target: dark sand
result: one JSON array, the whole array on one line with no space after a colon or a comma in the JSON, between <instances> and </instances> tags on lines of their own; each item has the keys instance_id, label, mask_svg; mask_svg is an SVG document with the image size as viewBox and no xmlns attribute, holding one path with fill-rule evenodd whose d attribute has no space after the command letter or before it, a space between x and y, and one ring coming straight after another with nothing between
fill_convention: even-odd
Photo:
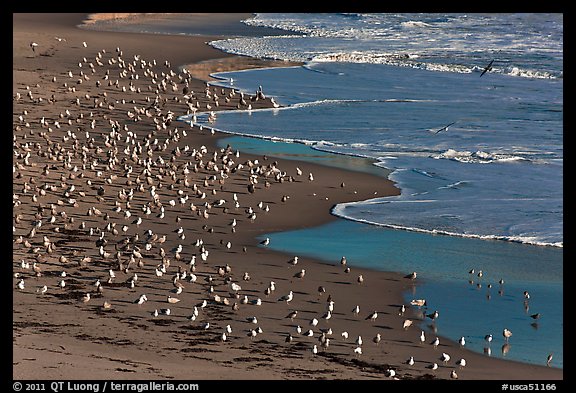
<instances>
[{"instance_id":1,"label":"dark sand","mask_svg":"<svg viewBox=\"0 0 576 393\"><path fill-rule=\"evenodd\" d=\"M399 193L391 182L371 175L271 157L255 157L215 148L218 135L168 119L170 111L175 118L189 110L182 88L188 80L190 104L205 110L207 102L216 110L235 109L239 95L224 103L229 91L210 88L210 96L219 95L219 107L205 93L206 83L179 72L179 66L217 59L237 60L206 45L209 36L170 36L93 31L74 27L87 17L83 14L15 14L13 45L13 188L14 196L13 219L13 379L192 379L350 379L389 380L385 370L395 369L397 379L449 379L454 369L460 380L562 380L563 370L492 358L466 350L440 336L440 347L419 343L421 311L409 305L403 317L398 312L403 293L419 283L398 274L357 269L351 260L349 274L337 260L332 265L301 257L295 267L287 263L294 256L273 252L259 245L258 236L270 232L309 227L335 220L329 209L337 203ZM236 23L249 14L216 14L208 16L215 24ZM319 341L320 329L332 328L327 349ZM208 301L194 322L188 319L201 301ZM324 319L330 295L335 303L331 319ZM362 354L354 354L356 337L363 337ZM209 254L204 262L196 242L200 239ZM314 337L296 334L297 324L305 331L313 329ZM291 291L295 294L290 304L277 300ZM252 102L254 108L271 105L268 99ZM499 351L503 339L495 336L492 350ZM193 256L197 281L189 282ZM170 315L153 316L153 311L170 308ZM226 341L221 340L226 324L233 328ZM252 339L246 334L259 326L263 331ZM277 285L271 295L264 294L271 280ZM379 315L375 322L364 319L376 309ZM445 365L439 358L444 351L452 357ZM467 366L460 370L455 361L465 357ZM412 327L402 329L405 318L414 320ZM140 305L135 303L143 293L149 300ZM285 317L293 310L299 311L293 321ZM237 298L230 283L241 285ZM181 294L175 294L176 282L184 286ZM148 240L146 230L151 230L158 238ZM65 270L65 288L57 286ZM186 279L175 279L177 273L187 271ZM166 272L159 278L156 272L164 264ZM302 279L293 276L303 268L306 272ZM351 310L359 304L361 313L356 317ZM129 283L135 273L138 277L133 289ZM404 363L412 355L416 363L411 366ZM427 367L435 362L440 366L435 372ZM168 303L168 296L180 299L178 303ZM315 317L319 322L315 328L308 323ZM249 207L257 214L253 221L249 216ZM377 333L382 337L378 344L372 342ZM239 207L234 206L233 194L237 194ZM289 333L294 337L291 343L284 342ZM176 232L182 226L185 240ZM247 191L252 178L254 193ZM100 279L102 292L93 284ZM183 44L195 51L181 51ZM246 318L257 316L256 325ZM33 52L29 42L39 43ZM24 290L16 287L23 278ZM46 284L46 294L37 293ZM102 66L95 61L100 52ZM311 353L316 343L319 354ZM152 164L145 171L147 157ZM81 301L88 292L91 300ZM229 224L236 220L235 232ZM319 295L318 286L327 290ZM251 304L260 298L262 305Z\"/></svg>"}]
</instances>

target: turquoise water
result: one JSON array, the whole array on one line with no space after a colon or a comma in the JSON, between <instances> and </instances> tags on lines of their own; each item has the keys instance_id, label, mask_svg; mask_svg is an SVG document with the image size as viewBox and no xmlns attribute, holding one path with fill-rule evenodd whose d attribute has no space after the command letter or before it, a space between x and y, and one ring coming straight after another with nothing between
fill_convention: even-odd
<instances>
[{"instance_id":1,"label":"turquoise water","mask_svg":"<svg viewBox=\"0 0 576 393\"><path fill-rule=\"evenodd\" d=\"M389 229L346 220L338 221L316 228L265 235L271 239L269 248L298 255L318 258L339 265L341 256L346 256L349 265L385 271L408 272L417 271L421 284L405 295L406 303L415 298L427 299L430 310L439 310L441 316L435 324L438 334L455 341L464 335L469 349L484 352L486 334L493 334L494 339L491 345L491 357L504 357L501 348L504 343L501 332L506 327L515 333L506 358L530 363L545 364L548 353L554 353L554 366L563 368L563 298L562 265L563 252L561 248L533 246L494 240L490 241ZM468 274L471 268L483 271L483 278ZM532 325L534 321L529 315L542 313L537 325ZM527 289L531 296L526 307L523 294ZM504 279L504 285L498 284L499 279Z\"/></svg>"},{"instance_id":2,"label":"turquoise water","mask_svg":"<svg viewBox=\"0 0 576 393\"><path fill-rule=\"evenodd\" d=\"M563 248L538 246L497 240L488 240L440 235L393 229L343 219L317 228L268 234L271 241L268 248L297 255L312 257L339 265L341 256L346 256L349 265L379 270L406 273L417 271L421 284L414 287L414 292L404 294L407 303L414 298L426 298L430 308L439 310L442 316L435 323L438 334L455 341L465 335L468 348L485 354L484 335L493 333L494 339L490 346L491 356L544 365L549 353L554 353L553 366L563 367ZM345 156L318 151L305 144L276 142L255 138L233 136L219 140L221 146L229 145L246 153L302 160L344 169L362 171L383 175L382 168L375 166L373 160L359 157ZM506 354L502 352L503 340L501 333L505 326L515 333ZM472 269L484 271L481 280L468 272ZM543 314L536 325L530 315L536 313ZM528 291L531 297L526 304L523 292ZM500 279L505 279L502 286L498 283ZM422 326L426 330L430 330L430 326Z\"/></svg>"}]
</instances>

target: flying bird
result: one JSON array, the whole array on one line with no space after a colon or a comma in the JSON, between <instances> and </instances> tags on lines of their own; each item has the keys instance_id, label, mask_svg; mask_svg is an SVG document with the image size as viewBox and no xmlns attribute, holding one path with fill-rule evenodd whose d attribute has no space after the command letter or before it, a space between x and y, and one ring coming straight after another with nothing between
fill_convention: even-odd
<instances>
[{"instance_id":1,"label":"flying bird","mask_svg":"<svg viewBox=\"0 0 576 393\"><path fill-rule=\"evenodd\" d=\"M494 59L490 61L490 62L484 69L480 75L481 78L486 72L487 72L491 70L492 70L492 65L494 61Z\"/></svg>"},{"instance_id":2,"label":"flying bird","mask_svg":"<svg viewBox=\"0 0 576 393\"><path fill-rule=\"evenodd\" d=\"M447 131L450 126L456 123L456 121L455 121L451 123L450 123L447 125L437 130L433 131L434 134L438 134L438 133L443 131Z\"/></svg>"}]
</instances>

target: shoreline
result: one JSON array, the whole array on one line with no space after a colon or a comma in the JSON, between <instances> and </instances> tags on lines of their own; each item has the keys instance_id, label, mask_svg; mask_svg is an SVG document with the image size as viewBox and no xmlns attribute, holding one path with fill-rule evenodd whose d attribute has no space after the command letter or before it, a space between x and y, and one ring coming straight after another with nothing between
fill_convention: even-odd
<instances>
[{"instance_id":1,"label":"shoreline","mask_svg":"<svg viewBox=\"0 0 576 393\"><path fill-rule=\"evenodd\" d=\"M209 353L208 358L201 358L196 351L174 352L173 345L162 347L161 343L149 342L150 338L142 331L152 331L167 337L177 336L182 339L180 334L186 325L191 330L190 324L178 325L183 321L170 319L170 324L166 325L151 318L143 317L128 299L138 295L131 293L124 294L120 289L110 288L115 297L119 298L118 311L124 320L107 316L100 318L94 316L94 312L99 315L98 308L85 309L81 304L65 299L54 303L48 299L40 299L41 305L40 309L34 300L38 299L34 294L14 292L13 302L15 310L26 308L41 321L52 317L43 308L63 309L79 313L87 318L86 323L91 326L83 327L72 323L64 316L57 317L59 323L47 323L48 329L44 334L53 337L61 337L64 331L72 331L76 338L60 341L63 347L78 347L72 353L62 350L58 351L55 345L49 344L38 335L31 333L30 316L17 311L15 315L16 319L14 343L15 348L22 349L18 354L15 350L13 361L15 365L15 376L24 377L24 360L28 357L32 347L43 348L74 360L69 364L65 364L55 370L64 378L70 378L71 372L79 378L83 375L92 378L105 378L109 375L111 364L118 360L106 360L106 356L110 359L118 359L121 353L125 351L149 365L148 371L135 365L124 366L123 370L130 368L131 371L118 371L116 377L129 378L137 376L150 377L150 369L158 370L154 366L160 361L166 361L167 357L183 357L189 359L188 352L196 353L194 360L207 374L207 379L222 378L221 374L224 370L233 374L229 378L251 378L247 372L251 367L250 362L260 364L270 370L272 379L315 378L316 373L325 378L357 379L358 366L372 371L370 372L363 371L363 378L385 379L383 364L389 364L399 371L399 375L409 379L433 375L422 367L413 370L402 363L408 352L406 345L398 344L407 339L414 340L418 332L397 331L389 326L396 326L402 319L392 311L402 302L401 291L408 290L413 283L403 280L400 274L380 274L364 269L352 269L356 272L364 272L367 277L374 280L374 284L367 283L361 289L373 294L381 290L380 284L395 288L387 288L386 295L390 304L386 306L373 304L375 300L367 300L365 312L372 308L384 308L386 321L382 327L386 329L383 335L393 349L386 358L374 348L366 349L362 359L355 359L347 346L335 337L333 347L321 356L315 358L308 356L310 347L314 340L301 339L302 347L293 350L296 345L286 348L281 346L279 337L268 337L260 343L265 350L254 348L254 343L243 334L238 334L237 343L219 344L214 335L209 340L203 339L196 329L192 329L197 341L187 349L199 349L217 351ZM269 277L277 277L284 285L290 278L278 277L279 272L293 274L296 270L286 270L285 263L290 256L267 252L256 243L254 239L259 234L270 232L270 228L282 229L314 226L337 218L330 214L330 206L333 206L333 200L340 202L374 194L374 188L365 186L374 178L368 175L362 176L307 163L279 161L279 168L287 168L287 172L294 173L296 164L307 173L312 171L315 175L314 186L302 180L283 184L273 184L269 189L261 188L251 196L244 191L243 198L250 199L255 207L260 195L265 197L271 208L271 215L262 214L262 222L259 215L258 223L263 226L257 229L248 225L246 232L239 231L230 236L235 244L243 244L250 250L246 256L238 250L231 256L227 251L218 249L218 243L228 237L225 230L228 219L222 213L210 218L216 219L214 227L218 237L210 239L210 245L219 264L225 264L233 255L235 262L229 261L228 263L242 267L257 266L261 275L260 282L256 283L248 281L242 285L252 285L250 296L262 293ZM149 40L144 44L129 33L87 32L79 32L74 44L70 43L66 46L56 46L55 42L47 41L52 33L60 34L76 30L60 24L51 25L52 30L42 32L30 33L32 25L16 34L16 28L22 26L15 23L14 64L14 91L22 91L22 80L25 80L24 84L40 81L42 85L51 83L43 74L31 70L31 65L35 64L29 56L31 51L27 46L27 39L32 38L37 39L43 37L44 41L39 45L48 46L52 43L53 48L47 49L41 57L46 67L55 65L51 58L62 56L65 61L59 64L60 70L55 72L60 79L65 72L65 67L71 66L82 56L84 49L79 44L83 38L89 41L89 49L94 41L100 44L108 43L107 51L112 53L116 45L110 43L122 41L121 47L125 52L138 53L142 52L142 58L147 53L159 53L154 50L168 44L176 46L182 42L194 41L200 50L196 55L199 61L209 60L213 56L222 56L222 52L212 49L207 49L202 40L189 37L159 37ZM476 364L460 372L461 378L482 379L531 379L562 379L563 370L548 368L492 359L460 349L453 343L447 343L445 348L450 350L454 358L459 354L464 354L471 364ZM315 293L315 289L323 280L323 271L328 270L330 275L342 275L340 268L315 261L301 261L307 270L307 278L299 282L290 284L301 286L298 291L305 300L302 306L308 316L316 315L324 311L323 303ZM290 308L285 307L278 311L277 303L268 298L258 311L260 315L275 316L262 323L264 332L277 331L277 335L283 330L285 335L290 329L283 318ZM336 295L338 299L337 303L342 315L354 306L348 302L364 298L358 285L353 285L351 281L356 277L345 277L333 283L334 289L350 295L351 299L339 299L341 295ZM82 366L81 362L89 359L88 354L82 352L95 341L117 343L109 349L116 355L108 356L110 352L99 347L99 351L103 351L102 357L96 363L102 365L101 374ZM288 209L282 209L278 202L280 197L293 189L287 187L297 187L305 193L291 196L290 205L298 208L300 216L305 216L308 220L304 226L299 218ZM193 130L188 130L195 146L206 145L209 151L215 151L215 138L211 135ZM361 322L356 320L341 322L343 327L349 325L359 332L365 332L365 338L371 337L375 330L373 326L360 326ZM136 344L126 347L121 343L126 341L150 344L160 352L160 357L150 354L141 353ZM103 320L110 329L119 329L117 337L106 339L99 335L96 325ZM88 276L93 277L103 273L101 268L94 266L86 277L82 271L78 271L77 285L87 285ZM218 350L220 346L237 354L237 358L254 358L242 367L229 362L230 358L226 351ZM161 52L175 64L187 64L179 63L187 55L176 53L178 49ZM175 361L171 374L174 378L180 378L186 375L186 366ZM271 359L265 355L266 350L279 350L286 351L286 359ZM41 378L43 373L55 372L49 369L46 363L49 359L37 360L41 370L35 377ZM162 284L159 288L154 287L156 300L160 306L160 299L168 290L169 286ZM14 253L14 261L15 271L19 270L15 264L22 258L29 258L23 250L15 248ZM422 358L433 359L439 355L429 348L421 348ZM442 373L436 377L444 379L449 378L448 371L455 368L453 365L441 366ZM231 318L237 324L239 332L248 327L239 316ZM196 226L191 227L192 239L206 233ZM391 184L378 186L378 193L392 192ZM59 265L51 257L47 263L55 273ZM337 179L346 178L346 188L339 187L339 182L330 177L338 175ZM188 303L186 307L179 308L174 306L175 310L182 311L179 315L180 319L193 303ZM298 359L300 370L296 371L288 355ZM205 265L203 275L207 277L215 266ZM318 370L325 370L332 366L337 371L325 372L327 376ZM248 159L253 160L257 158L241 154L241 160ZM276 209L280 210L278 219L271 218ZM238 191L245 189L245 184L235 184ZM202 298L203 290L195 291L196 298ZM240 271L234 270L235 280L239 280ZM201 91L203 83L199 82L194 89ZM48 77L53 73L50 68L44 68ZM157 222L154 227L160 230L165 226ZM253 308L245 311L245 317L254 312ZM255 260L249 255L256 255L264 265ZM50 118L57 113L54 109L45 114L52 114ZM38 172L39 168L30 168L32 174ZM96 50L92 49L89 56L94 56ZM131 54L125 53L124 58L130 58ZM355 187L358 194L350 193ZM272 156L267 160L257 157L264 161L272 161ZM130 335L126 334L126 329L132 330ZM290 286L282 285L284 291ZM30 282L34 282L35 278L30 277ZM15 109L15 119L19 112ZM125 94L136 98L134 94ZM85 330L91 333L79 333ZM251 273L256 277L256 270ZM135 312L136 317L129 317ZM510 369L514 374L509 376ZM17 185L20 190L20 180ZM22 201L27 199L22 195ZM215 362L220 367L214 367ZM213 306L218 310L218 305ZM240 315L244 312L241 308ZM345 353L350 353L346 358ZM171 217L175 219L173 212ZM55 343L62 339L56 339Z\"/></svg>"}]
</instances>

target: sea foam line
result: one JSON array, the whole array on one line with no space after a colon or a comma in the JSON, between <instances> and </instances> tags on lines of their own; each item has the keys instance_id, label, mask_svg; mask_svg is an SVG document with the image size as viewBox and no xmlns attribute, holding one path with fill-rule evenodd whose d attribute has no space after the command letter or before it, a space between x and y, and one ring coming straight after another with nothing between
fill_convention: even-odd
<instances>
[{"instance_id":1,"label":"sea foam line","mask_svg":"<svg viewBox=\"0 0 576 393\"><path fill-rule=\"evenodd\" d=\"M358 218L344 214L343 211L347 205L356 205L372 201L371 200L366 201L352 202L335 205L332 209L331 214L341 218L356 222L398 230L403 230L415 232L426 233L436 235L444 235L457 237L470 238L484 240L498 240L538 246L547 246L563 248L563 242L543 242L534 237L513 236L493 235L488 235L468 234L432 229L434 230L429 230L420 228L403 226L399 225L382 223L372 221L365 219Z\"/></svg>"}]
</instances>

